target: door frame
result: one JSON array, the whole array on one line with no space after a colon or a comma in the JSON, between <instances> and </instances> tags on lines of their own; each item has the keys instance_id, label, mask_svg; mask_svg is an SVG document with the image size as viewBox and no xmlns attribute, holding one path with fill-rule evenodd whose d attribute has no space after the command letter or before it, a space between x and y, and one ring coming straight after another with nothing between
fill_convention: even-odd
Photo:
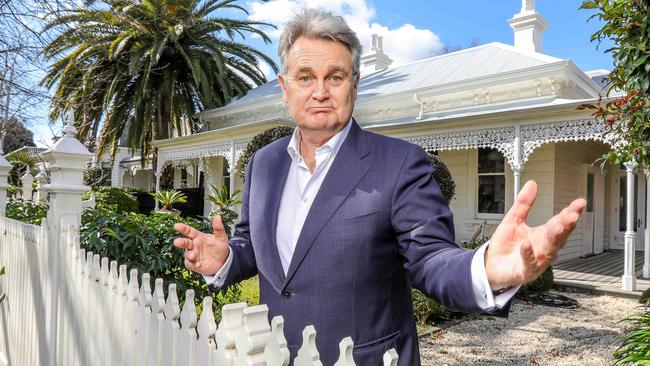
<instances>
[{"instance_id":1,"label":"door frame","mask_svg":"<svg viewBox=\"0 0 650 366\"><path fill-rule=\"evenodd\" d=\"M605 184L606 186L605 176L601 170L589 164L583 164L582 175L583 182L582 187L583 197L588 200L588 176L593 175L592 200L591 208L592 208L591 241L584 240L589 234L585 232L589 227L586 222L582 224L583 230L583 241L581 249L581 257L603 253L604 249L605 234L604 230L605 214ZM589 216L585 210L585 219Z\"/></svg>"}]
</instances>

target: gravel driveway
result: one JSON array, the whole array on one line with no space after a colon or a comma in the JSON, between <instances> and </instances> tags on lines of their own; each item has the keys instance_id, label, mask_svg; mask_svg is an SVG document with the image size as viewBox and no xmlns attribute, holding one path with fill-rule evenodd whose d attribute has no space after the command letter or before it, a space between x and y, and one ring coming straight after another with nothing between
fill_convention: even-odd
<instances>
[{"instance_id":1,"label":"gravel driveway","mask_svg":"<svg viewBox=\"0 0 650 366\"><path fill-rule=\"evenodd\" d=\"M603 295L558 292L579 301L580 307L576 309L565 309L529 304L515 300L508 319L495 318L486 316L466 320L451 326L440 332L420 339L422 365L586 365L611 365L614 360L611 354L617 348L622 334L631 325L618 322L622 319L641 310L636 300Z\"/></svg>"}]
</instances>

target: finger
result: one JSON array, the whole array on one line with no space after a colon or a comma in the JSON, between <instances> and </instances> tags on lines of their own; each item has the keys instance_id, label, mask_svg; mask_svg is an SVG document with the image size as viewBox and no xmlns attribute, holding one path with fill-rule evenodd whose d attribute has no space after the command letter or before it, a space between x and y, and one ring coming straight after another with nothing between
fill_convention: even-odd
<instances>
[{"instance_id":1,"label":"finger","mask_svg":"<svg viewBox=\"0 0 650 366\"><path fill-rule=\"evenodd\" d=\"M185 258L190 261L193 262L197 261L198 255L197 251L193 250L189 250L184 253Z\"/></svg>"},{"instance_id":2,"label":"finger","mask_svg":"<svg viewBox=\"0 0 650 366\"><path fill-rule=\"evenodd\" d=\"M216 236L225 235L225 228L222 222L221 216L219 215L215 215L212 220L212 224L213 234Z\"/></svg>"},{"instance_id":3,"label":"finger","mask_svg":"<svg viewBox=\"0 0 650 366\"><path fill-rule=\"evenodd\" d=\"M175 246L181 249L185 249L190 250L194 247L193 246L192 240L185 238L176 238L173 243L174 245Z\"/></svg>"},{"instance_id":4,"label":"finger","mask_svg":"<svg viewBox=\"0 0 650 366\"><path fill-rule=\"evenodd\" d=\"M185 266L190 270L195 272L199 272L200 264L198 263L193 262L187 259L185 259L184 262Z\"/></svg>"},{"instance_id":5,"label":"finger","mask_svg":"<svg viewBox=\"0 0 650 366\"><path fill-rule=\"evenodd\" d=\"M537 194L537 185L534 181L530 180L523 187L520 191L512 207L508 211L503 221L509 222L520 223L525 221L532 206L535 201Z\"/></svg>"},{"instance_id":6,"label":"finger","mask_svg":"<svg viewBox=\"0 0 650 366\"><path fill-rule=\"evenodd\" d=\"M520 247L520 253L522 261L524 268L524 278L519 279L519 282L524 282L529 280L537 271L538 264L536 259L535 254L533 247L530 242L524 242Z\"/></svg>"},{"instance_id":7,"label":"finger","mask_svg":"<svg viewBox=\"0 0 650 366\"><path fill-rule=\"evenodd\" d=\"M571 203L568 207L570 211L573 211L579 213L577 214L581 214L587 204L586 200L582 198L572 201Z\"/></svg>"},{"instance_id":8,"label":"finger","mask_svg":"<svg viewBox=\"0 0 650 366\"><path fill-rule=\"evenodd\" d=\"M181 234L190 239L194 239L199 236L201 232L190 226L182 223L175 223L174 225L174 229Z\"/></svg>"}]
</instances>

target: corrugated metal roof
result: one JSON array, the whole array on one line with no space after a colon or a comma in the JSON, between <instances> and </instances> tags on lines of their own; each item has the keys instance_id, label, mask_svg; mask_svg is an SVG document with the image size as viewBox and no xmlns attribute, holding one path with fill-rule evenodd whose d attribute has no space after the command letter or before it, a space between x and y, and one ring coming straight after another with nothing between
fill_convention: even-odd
<instances>
[{"instance_id":1,"label":"corrugated metal roof","mask_svg":"<svg viewBox=\"0 0 650 366\"><path fill-rule=\"evenodd\" d=\"M396 93L439 85L506 73L537 66L561 61L563 60L538 53L526 52L516 49L512 46L496 42L458 51L375 72L362 76L359 87L359 98L363 98ZM262 99L274 97L282 93L276 79L251 90L246 96L228 104L222 109L261 102Z\"/></svg>"},{"instance_id":2,"label":"corrugated metal roof","mask_svg":"<svg viewBox=\"0 0 650 366\"><path fill-rule=\"evenodd\" d=\"M610 71L605 69L594 70L585 72L585 74L598 84L601 88L603 95L611 98L615 98L620 97L626 94L625 92L618 89L609 90L609 84L606 78L609 75Z\"/></svg>"}]
</instances>

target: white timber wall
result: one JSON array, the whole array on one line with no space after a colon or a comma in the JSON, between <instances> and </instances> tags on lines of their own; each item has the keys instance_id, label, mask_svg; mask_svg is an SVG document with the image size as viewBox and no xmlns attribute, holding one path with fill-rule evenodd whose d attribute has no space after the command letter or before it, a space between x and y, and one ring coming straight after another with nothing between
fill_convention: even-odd
<instances>
[{"instance_id":1,"label":"white timber wall","mask_svg":"<svg viewBox=\"0 0 650 366\"><path fill-rule=\"evenodd\" d=\"M524 166L521 179L522 187L529 180L535 180L538 186L538 194L534 205L529 214L527 222L530 226L535 226L543 224L553 215L553 196L556 188L554 184L554 166L555 146L552 144L545 144L533 152Z\"/></svg>"},{"instance_id":2,"label":"white timber wall","mask_svg":"<svg viewBox=\"0 0 650 366\"><path fill-rule=\"evenodd\" d=\"M450 203L450 207L454 215L454 221L457 242L467 241L479 225L485 221L487 225L483 233L489 237L500 222L500 218L496 217L487 219L481 218L477 211L477 169L478 149L442 151L438 155L448 168L456 185L455 195ZM533 153L524 167L522 175L522 184L528 180L533 179L538 183L538 199L529 216L528 223L532 225L541 225L552 216L553 178L553 166L554 150L553 145L544 145ZM505 203L506 211L512 206L514 193L514 177L511 168L506 163L505 176L506 192Z\"/></svg>"},{"instance_id":3,"label":"white timber wall","mask_svg":"<svg viewBox=\"0 0 650 366\"><path fill-rule=\"evenodd\" d=\"M606 145L597 142L583 141L581 142L564 142L555 144L555 175L554 179L555 191L553 198L553 214L557 214L575 199L586 195L586 173L583 168L583 164L591 164L604 153L609 150ZM583 217L581 216L574 231L569 237L565 246L559 253L556 263L580 257L583 243L582 236ZM605 205L605 229L603 234L604 247L608 247L608 238L610 218L607 214L609 205ZM607 183L603 190L604 193L609 191ZM595 197L598 199L608 201L605 197ZM595 169L600 170L599 165L593 165Z\"/></svg>"},{"instance_id":4,"label":"white timber wall","mask_svg":"<svg viewBox=\"0 0 650 366\"><path fill-rule=\"evenodd\" d=\"M443 151L439 152L439 157L445 164L449 170L456 185L455 194L449 205L454 215L454 224L457 243L468 239L472 232L472 225L467 225L467 221L473 216L472 206L468 205L468 198L470 187L470 180L468 167L470 156L470 151L466 150L456 150L452 151Z\"/></svg>"}]
</instances>

